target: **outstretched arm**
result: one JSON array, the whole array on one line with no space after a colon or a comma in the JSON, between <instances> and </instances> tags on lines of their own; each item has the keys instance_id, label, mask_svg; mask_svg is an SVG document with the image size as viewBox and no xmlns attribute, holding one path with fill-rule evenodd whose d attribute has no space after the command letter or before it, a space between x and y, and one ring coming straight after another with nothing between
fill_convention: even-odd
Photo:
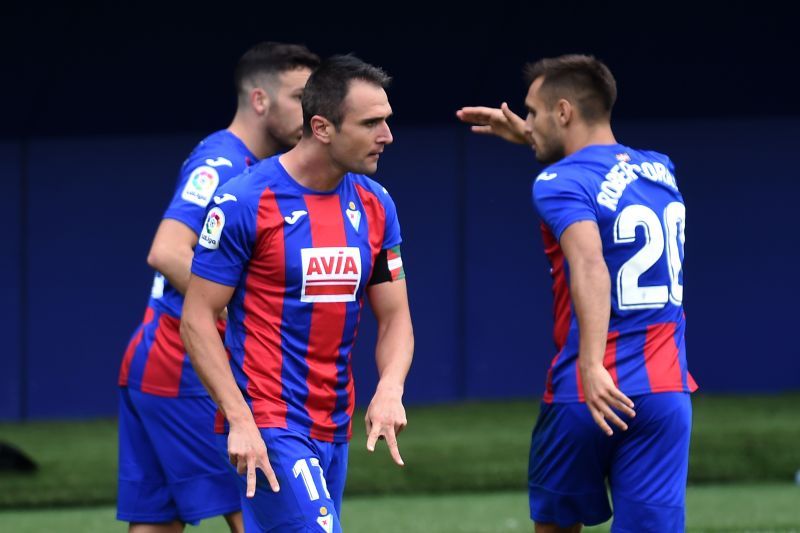
<instances>
[{"instance_id":1,"label":"outstretched arm","mask_svg":"<svg viewBox=\"0 0 800 533\"><path fill-rule=\"evenodd\" d=\"M578 362L583 386L584 398L594 420L607 435L614 434L606 419L623 430L627 430L627 424L615 413L615 409L630 417L635 416L633 402L617 388L603 363L606 347L610 314L610 275L602 253L602 242L597 225L592 221L581 221L571 225L561 234L560 243L570 268L570 290L579 328L579 357Z\"/></svg>"},{"instance_id":2,"label":"outstretched arm","mask_svg":"<svg viewBox=\"0 0 800 533\"><path fill-rule=\"evenodd\" d=\"M525 133L525 120L510 110L508 104L503 102L500 108L480 107L463 107L455 113L462 122L472 124L471 131L481 134L492 134L514 143L531 145L531 141Z\"/></svg>"},{"instance_id":3,"label":"outstretched arm","mask_svg":"<svg viewBox=\"0 0 800 533\"><path fill-rule=\"evenodd\" d=\"M189 354L193 366L204 385L230 425L228 444L229 459L240 474L247 473L247 497L255 495L256 479L255 468L261 468L275 493L279 490L279 485L269 462L266 446L249 408L236 383L216 325L216 318L233 295L233 288L193 275L189 280L181 320L181 336Z\"/></svg>"},{"instance_id":4,"label":"outstretched arm","mask_svg":"<svg viewBox=\"0 0 800 533\"><path fill-rule=\"evenodd\" d=\"M380 438L385 438L393 460L399 465L403 465L397 442L397 435L405 428L407 421L402 399L405 379L413 357L414 341L409 309L405 278L369 286L367 290L371 306L378 323L378 335L376 349L376 360L379 377L378 385L366 413L367 447L369 451L374 451L376 441Z\"/></svg>"}]
</instances>

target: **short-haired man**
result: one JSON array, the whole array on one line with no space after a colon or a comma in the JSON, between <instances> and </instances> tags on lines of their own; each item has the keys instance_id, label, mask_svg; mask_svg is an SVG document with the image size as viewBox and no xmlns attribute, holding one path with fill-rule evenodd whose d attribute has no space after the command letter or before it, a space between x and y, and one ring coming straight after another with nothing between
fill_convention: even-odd
<instances>
[{"instance_id":1,"label":"short-haired man","mask_svg":"<svg viewBox=\"0 0 800 533\"><path fill-rule=\"evenodd\" d=\"M407 425L401 394L413 354L413 336L400 249L401 236L395 206L386 189L366 176L376 172L380 155L393 139L387 121L392 113L385 90L390 78L381 70L352 56L335 56L323 62L309 79L303 95L303 136L295 149L260 163L219 190L227 199L210 209L195 257L185 302L181 332L198 373L224 415L225 423L219 425L221 448L238 470L247 531L341 531L340 517L354 402L351 355L365 292L379 325L376 352L379 381L366 415L368 449L373 450L377 440L384 437L395 462L402 466L396 435ZM215 329L215 318L227 306L228 312L227 353Z\"/></svg>"},{"instance_id":2,"label":"short-haired man","mask_svg":"<svg viewBox=\"0 0 800 533\"><path fill-rule=\"evenodd\" d=\"M529 88L525 103L528 113L526 121L512 112L505 103L500 108L470 107L457 111L458 118L473 125L472 131L497 135L509 141L532 146L539 162L549 165L533 182L533 200L542 220L543 239L554 279L555 337L558 351L549 368L541 411L532 437L529 478L531 514L537 532L578 532L583 525L602 523L611 517L606 485L610 488L615 514L612 532L683 532L691 416L690 392L697 388L687 368L684 337L683 270L685 207L675 179L673 161L659 152L638 150L617 143L610 126L611 110L616 98L616 82L606 65L590 56L568 55L544 59L525 67ZM609 423L623 431L614 433Z\"/></svg>"},{"instance_id":3,"label":"short-haired man","mask_svg":"<svg viewBox=\"0 0 800 533\"><path fill-rule=\"evenodd\" d=\"M120 394L118 520L129 521L131 532L144 533L182 531L184 524L223 514L233 531L242 531L239 496L234 481L215 449L214 405L192 368L179 334L183 296L187 287L194 248L204 226L206 206L216 197L217 188L261 159L295 146L302 133L301 95L306 81L320 59L302 45L264 42L253 47L240 58L234 73L238 102L236 113L230 126L203 139L184 162L179 175L177 188L154 238L147 261L157 272L143 321L134 334L124 355L119 376Z\"/></svg>"}]
</instances>

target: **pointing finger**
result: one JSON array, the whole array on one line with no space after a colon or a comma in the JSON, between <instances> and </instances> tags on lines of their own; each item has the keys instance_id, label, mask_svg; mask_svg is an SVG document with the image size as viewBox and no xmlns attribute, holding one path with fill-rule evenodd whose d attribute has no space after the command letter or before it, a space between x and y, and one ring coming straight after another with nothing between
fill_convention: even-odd
<instances>
[{"instance_id":1,"label":"pointing finger","mask_svg":"<svg viewBox=\"0 0 800 533\"><path fill-rule=\"evenodd\" d=\"M390 429L386 438L387 444L389 448L390 454L395 463L400 466L404 466L404 462L400 454L397 440L394 431Z\"/></svg>"},{"instance_id":2,"label":"pointing finger","mask_svg":"<svg viewBox=\"0 0 800 533\"><path fill-rule=\"evenodd\" d=\"M256 483L255 458L249 456L247 460L246 473L246 497L251 498L255 495Z\"/></svg>"},{"instance_id":3,"label":"pointing finger","mask_svg":"<svg viewBox=\"0 0 800 533\"><path fill-rule=\"evenodd\" d=\"M279 483L269 461L268 457L265 457L260 460L258 466L264 473L268 481L273 492L279 492L280 488Z\"/></svg>"},{"instance_id":4,"label":"pointing finger","mask_svg":"<svg viewBox=\"0 0 800 533\"><path fill-rule=\"evenodd\" d=\"M491 134L492 130L491 126L487 125L477 125L471 127L471 131L474 133L485 134Z\"/></svg>"},{"instance_id":5,"label":"pointing finger","mask_svg":"<svg viewBox=\"0 0 800 533\"><path fill-rule=\"evenodd\" d=\"M368 436L367 443L367 448L370 452L374 452L375 445L380 435L379 427L376 424L372 429Z\"/></svg>"}]
</instances>

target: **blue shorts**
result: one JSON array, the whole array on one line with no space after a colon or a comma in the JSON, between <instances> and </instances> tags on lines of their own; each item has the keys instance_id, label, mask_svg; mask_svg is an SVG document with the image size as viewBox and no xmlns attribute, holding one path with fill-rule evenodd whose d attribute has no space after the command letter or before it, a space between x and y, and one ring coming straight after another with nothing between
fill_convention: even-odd
<instances>
[{"instance_id":1,"label":"blue shorts","mask_svg":"<svg viewBox=\"0 0 800 533\"><path fill-rule=\"evenodd\" d=\"M340 521L341 506L347 471L348 443L330 443L310 438L294 431L280 428L261 428L260 432L265 442L270 462L280 486L280 492L273 493L263 472L257 468L257 483L255 497L246 498L246 474L236 475L239 487L245 528L246 532L317 533L341 533L342 529ZM227 435L217 435L218 450L228 460ZM227 462L234 473L235 468Z\"/></svg>"},{"instance_id":2,"label":"blue shorts","mask_svg":"<svg viewBox=\"0 0 800 533\"><path fill-rule=\"evenodd\" d=\"M163 523L177 520L194 525L202 519L240 511L240 501L236 482L216 450L216 436L213 429L215 405L209 397L166 398L121 387L119 414L119 459L117 520L144 523Z\"/></svg>"},{"instance_id":3,"label":"blue shorts","mask_svg":"<svg viewBox=\"0 0 800 533\"><path fill-rule=\"evenodd\" d=\"M609 437L597 426L584 403L563 403L543 404L532 437L529 472L529 490L531 519L540 523L555 523L564 528L577 523L593 525L607 521L612 514L607 495L610 489L615 516L611 532L667 532L684 531L685 513L685 499L691 426L691 401L688 393L675 392L643 395L631 398L635 405L636 417L628 420L628 431L621 431L613 425L614 435Z\"/></svg>"}]
</instances>

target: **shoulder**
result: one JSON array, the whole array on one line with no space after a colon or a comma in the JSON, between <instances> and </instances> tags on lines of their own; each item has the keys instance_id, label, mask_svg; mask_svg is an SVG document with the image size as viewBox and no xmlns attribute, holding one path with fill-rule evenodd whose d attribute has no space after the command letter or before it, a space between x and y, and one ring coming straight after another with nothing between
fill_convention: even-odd
<instances>
[{"instance_id":1,"label":"shoulder","mask_svg":"<svg viewBox=\"0 0 800 533\"><path fill-rule=\"evenodd\" d=\"M549 166L539 173L535 178L533 184L533 188L534 196L550 194L560 191L581 190L591 170L586 164L578 161L561 161Z\"/></svg>"},{"instance_id":2,"label":"shoulder","mask_svg":"<svg viewBox=\"0 0 800 533\"><path fill-rule=\"evenodd\" d=\"M354 184L374 194L379 194L388 195L388 190L379 183L366 175L350 173L346 176Z\"/></svg>"},{"instance_id":3,"label":"shoulder","mask_svg":"<svg viewBox=\"0 0 800 533\"><path fill-rule=\"evenodd\" d=\"M243 172L232 178L219 187L213 201L219 204L225 197L231 202L235 201L239 207L248 207L254 209L258 206L265 192L269 189L274 190L279 179L278 172L272 159L266 159L246 168Z\"/></svg>"},{"instance_id":4,"label":"shoulder","mask_svg":"<svg viewBox=\"0 0 800 533\"><path fill-rule=\"evenodd\" d=\"M669 156L660 152L651 150L640 150L639 152L644 160L651 161L663 164L670 172L674 173L675 166L673 162Z\"/></svg>"},{"instance_id":5,"label":"shoulder","mask_svg":"<svg viewBox=\"0 0 800 533\"><path fill-rule=\"evenodd\" d=\"M206 172L217 175L224 181L244 171L247 167L250 154L244 145L232 134L226 130L220 130L208 136L197 144L185 162L183 168L184 172L192 172L197 169L201 168Z\"/></svg>"},{"instance_id":6,"label":"shoulder","mask_svg":"<svg viewBox=\"0 0 800 533\"><path fill-rule=\"evenodd\" d=\"M392 198L388 190L383 185L367 176L359 174L348 174L347 177L359 191L372 196L382 204L393 204Z\"/></svg>"}]
</instances>

